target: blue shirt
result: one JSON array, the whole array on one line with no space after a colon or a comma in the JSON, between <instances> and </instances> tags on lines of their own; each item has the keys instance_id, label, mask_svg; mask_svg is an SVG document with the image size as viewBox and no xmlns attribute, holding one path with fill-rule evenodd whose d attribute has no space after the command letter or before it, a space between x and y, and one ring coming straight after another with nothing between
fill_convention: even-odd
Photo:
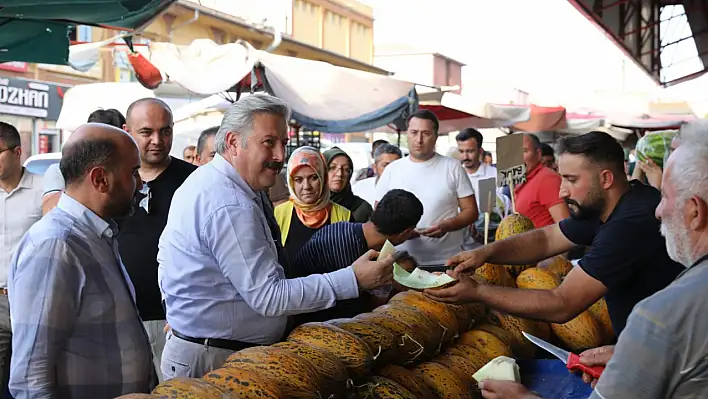
<instances>
[{"instance_id":1,"label":"blue shirt","mask_svg":"<svg viewBox=\"0 0 708 399\"><path fill-rule=\"evenodd\" d=\"M192 173L175 193L169 212L167 224L159 242L159 280L167 311L167 321L174 330L191 337L228 339L257 344L271 344L281 339L285 329L288 315L310 312L332 307L338 300L356 298L359 294L356 278L350 266L332 273L288 280L278 260L278 252L258 197L225 159L217 154L211 162Z\"/></svg>"},{"instance_id":2,"label":"blue shirt","mask_svg":"<svg viewBox=\"0 0 708 399\"><path fill-rule=\"evenodd\" d=\"M154 369L149 342L135 305L133 288L118 254L115 224L110 224L69 196L62 194L58 205L30 229L20 242L11 264L9 284L9 297L13 335L13 350L11 363L10 390L15 399L38 398L62 398L85 399L113 398L124 394L150 391L154 381Z\"/></svg>"}]
</instances>

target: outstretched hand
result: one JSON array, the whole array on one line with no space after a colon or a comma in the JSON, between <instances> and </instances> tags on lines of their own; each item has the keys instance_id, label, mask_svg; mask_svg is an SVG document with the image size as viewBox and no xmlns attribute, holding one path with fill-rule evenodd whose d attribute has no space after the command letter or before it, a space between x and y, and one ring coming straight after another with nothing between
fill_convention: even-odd
<instances>
[{"instance_id":1,"label":"outstretched hand","mask_svg":"<svg viewBox=\"0 0 708 399\"><path fill-rule=\"evenodd\" d=\"M465 272L472 272L487 262L487 255L484 247L482 248L461 252L452 257L446 262L446 266L454 268L452 276L458 279L458 274Z\"/></svg>"},{"instance_id":2,"label":"outstretched hand","mask_svg":"<svg viewBox=\"0 0 708 399\"><path fill-rule=\"evenodd\" d=\"M389 255L378 261L379 252L370 249L369 251L356 260L352 266L355 275L359 286L360 290L364 291L378 288L391 283L393 276L393 271L394 255Z\"/></svg>"},{"instance_id":3,"label":"outstretched hand","mask_svg":"<svg viewBox=\"0 0 708 399\"><path fill-rule=\"evenodd\" d=\"M471 275L464 273L460 273L453 276L454 272L449 270L446 274L458 278L457 282L450 286L442 288L426 289L423 294L436 301L448 303L463 303L474 302L477 297L477 292L479 285L472 277Z\"/></svg>"}]
</instances>

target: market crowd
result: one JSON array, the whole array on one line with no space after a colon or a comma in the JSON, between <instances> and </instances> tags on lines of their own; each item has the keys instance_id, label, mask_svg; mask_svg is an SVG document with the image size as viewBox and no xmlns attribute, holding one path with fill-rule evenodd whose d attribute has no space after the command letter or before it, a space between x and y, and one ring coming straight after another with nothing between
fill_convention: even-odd
<instances>
[{"instance_id":1,"label":"market crowd","mask_svg":"<svg viewBox=\"0 0 708 399\"><path fill-rule=\"evenodd\" d=\"M676 136L658 189L627 177L623 147L607 133L595 132L560 139L553 150L532 134L522 134L526 182L514 189L515 210L533 220L534 231L483 246L484 217L479 210L480 181L498 176L477 129L459 131L454 158L435 153L439 124L434 113L422 109L409 116L406 130L410 155L404 157L400 148L380 140L372 146L373 165L358 174L349 155L335 146L325 152L301 146L286 157L290 108L281 99L260 93L244 97L226 110L221 125L202 132L195 147L184 148L184 160L172 157L173 111L160 99L146 98L132 103L124 116L117 110L97 110L64 143L61 161L39 177L22 168L19 132L12 125L0 122L0 238L0 373L14 398L113 398L127 393L148 393L158 382L178 377L199 377L223 364L229 355L246 347L277 343L297 324L357 315L383 303L401 287L392 281L393 256L376 259L386 240L397 246L397 261L409 267L449 273L460 280L451 287L425 292L431 299L453 303L478 302L516 316L555 323L566 323L604 296L618 340L615 345L581 353L582 363L607 365L599 381L582 376L595 387L592 398L637 398L708 397L708 303L702 298L708 279L708 123L686 124ZM526 290L478 284L469 274L482 264L528 264L560 254L580 259L558 288L550 291ZM485 380L479 385L484 398L535 398L519 383ZM492 201L490 236L502 218L513 212L508 187L498 189Z\"/></svg>"}]
</instances>

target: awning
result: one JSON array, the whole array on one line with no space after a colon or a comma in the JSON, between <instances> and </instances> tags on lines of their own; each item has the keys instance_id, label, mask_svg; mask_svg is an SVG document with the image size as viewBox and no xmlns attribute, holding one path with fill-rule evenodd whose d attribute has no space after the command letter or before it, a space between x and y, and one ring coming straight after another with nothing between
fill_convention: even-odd
<instances>
[{"instance_id":1,"label":"awning","mask_svg":"<svg viewBox=\"0 0 708 399\"><path fill-rule=\"evenodd\" d=\"M117 29L134 29L145 25L155 16L167 8L174 0L0 0L0 61L18 61L66 65L69 59L69 37L70 27L77 25L89 25Z\"/></svg>"},{"instance_id":2,"label":"awning","mask_svg":"<svg viewBox=\"0 0 708 399\"><path fill-rule=\"evenodd\" d=\"M530 117L527 121L515 124L513 129L525 132L534 133L545 131L561 131L567 128L568 126L566 118L566 109L563 107L545 107L534 105L529 105ZM501 106L504 107L519 107L511 105L509 106Z\"/></svg>"},{"instance_id":3,"label":"awning","mask_svg":"<svg viewBox=\"0 0 708 399\"><path fill-rule=\"evenodd\" d=\"M305 129L330 133L342 133L367 131L393 122L403 117L415 108L417 99L413 84L390 77L337 66L327 63L271 54L254 48L244 42L219 45L208 39L200 39L187 46L181 46L168 43L150 43L150 62L173 81L196 93L211 94L227 91L238 85L262 84L268 92L284 100L291 106L294 120Z\"/></svg>"},{"instance_id":4,"label":"awning","mask_svg":"<svg viewBox=\"0 0 708 399\"><path fill-rule=\"evenodd\" d=\"M145 88L140 83L126 83L110 82L108 83L101 83L78 85L71 88L65 93L62 109L56 124L56 128L73 131L86 122L89 115L95 110L115 108L125 115L128 107L131 103L139 99L149 97L156 97L153 91Z\"/></svg>"},{"instance_id":5,"label":"awning","mask_svg":"<svg viewBox=\"0 0 708 399\"><path fill-rule=\"evenodd\" d=\"M450 92L441 94L439 100L425 101L421 95L420 108L429 109L435 113L441 121L440 133L444 134L466 128L474 128L479 129L505 127L509 127L515 124L529 120L531 114L528 108L515 106L501 106L467 95L460 95Z\"/></svg>"}]
</instances>

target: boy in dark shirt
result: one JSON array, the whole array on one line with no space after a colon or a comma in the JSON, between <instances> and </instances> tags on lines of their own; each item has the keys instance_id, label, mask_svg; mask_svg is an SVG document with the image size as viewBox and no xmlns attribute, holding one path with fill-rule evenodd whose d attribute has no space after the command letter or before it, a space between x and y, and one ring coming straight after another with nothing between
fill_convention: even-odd
<instances>
[{"instance_id":1,"label":"boy in dark shirt","mask_svg":"<svg viewBox=\"0 0 708 399\"><path fill-rule=\"evenodd\" d=\"M483 302L496 309L522 317L557 323L564 323L574 318L604 296L616 336L623 330L630 312L638 302L669 285L683 269L668 257L664 239L660 233L660 223L653 214L661 198L658 190L635 181L628 181L624 170L624 155L621 145L605 132L592 132L587 134L562 139L559 144L559 171L563 178L560 195L569 206L572 217L550 226L506 239L476 250L464 252L450 259L448 264L456 267L452 274L460 278L459 283L450 288L425 292L432 298L446 302ZM487 262L497 264L530 264L568 251L578 246L590 246L589 250L557 289L551 290L524 290L478 284L461 271L477 268Z\"/></svg>"},{"instance_id":2,"label":"boy in dark shirt","mask_svg":"<svg viewBox=\"0 0 708 399\"><path fill-rule=\"evenodd\" d=\"M395 246L407 240L413 233L423 213L423 205L414 194L398 188L388 192L379 202L369 221L365 223L341 222L326 226L317 231L290 262L289 278L302 277L313 274L329 273L348 266L370 249L380 250L387 239ZM314 313L296 316L296 325L309 321L321 321L344 317L352 317L371 309L371 295L363 292L360 298L338 302L335 307Z\"/></svg>"}]
</instances>

